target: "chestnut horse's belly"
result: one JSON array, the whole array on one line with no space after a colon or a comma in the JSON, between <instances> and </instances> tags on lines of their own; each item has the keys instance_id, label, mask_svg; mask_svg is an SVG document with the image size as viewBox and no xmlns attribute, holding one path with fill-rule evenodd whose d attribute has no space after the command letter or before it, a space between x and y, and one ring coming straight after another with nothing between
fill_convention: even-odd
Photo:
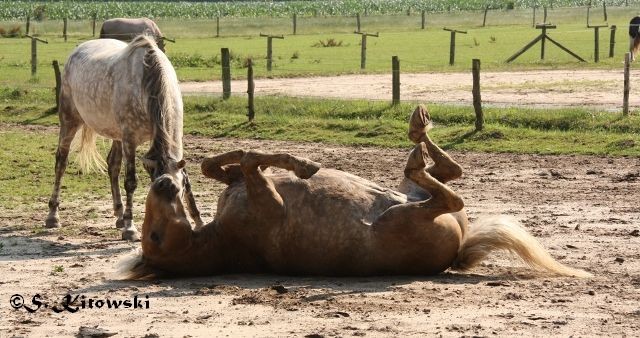
<instances>
[{"instance_id":1,"label":"chestnut horse's belly","mask_svg":"<svg viewBox=\"0 0 640 338\"><path fill-rule=\"evenodd\" d=\"M379 186L367 180L336 170L322 169L309 180L301 180L289 175L275 175L271 177L277 190L285 202L286 218L279 224L252 224L243 230L255 234L242 243L246 247L259 246L258 250L272 272L295 274L347 275L399 274L432 274L446 269L455 257L461 236L460 226L452 215L442 215L434 220L423 220L377 230L375 222L389 207L407 202L406 195ZM245 186L241 185L234 188L241 195L246 194ZM256 238L265 238L263 243L249 242ZM230 198L234 203L239 203L238 199ZM237 239L238 230L225 229L236 232Z\"/></svg>"}]
</instances>

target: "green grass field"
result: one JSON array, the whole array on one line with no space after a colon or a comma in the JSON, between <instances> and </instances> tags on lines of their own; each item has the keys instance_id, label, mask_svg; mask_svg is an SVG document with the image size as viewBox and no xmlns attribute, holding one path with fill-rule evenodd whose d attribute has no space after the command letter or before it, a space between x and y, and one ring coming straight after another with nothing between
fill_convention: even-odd
<instances>
[{"instance_id":1,"label":"green grass field","mask_svg":"<svg viewBox=\"0 0 640 338\"><path fill-rule=\"evenodd\" d=\"M549 31L552 37L588 61L584 64L547 42L545 61L540 60L540 46L536 46L509 65L504 61L541 32L531 27L531 10L495 11L489 13L487 27L481 27L483 12L465 12L453 14L433 14L428 17L426 30L420 30L420 15L411 15L362 17L362 31L379 32L380 38L369 37L367 47L367 73L390 73L391 56L397 55L401 59L401 72L468 71L473 58L481 58L484 70L507 70L565 68L596 68L619 69L628 45L626 29L630 14L640 8L623 7L608 9L608 24L618 24L615 57L609 58L609 29L600 29L600 63L594 63L594 30L586 27L586 8L549 10L549 21L558 24L558 29ZM166 36L177 39L177 44L168 44L167 53L177 70L180 79L202 81L220 78L220 48L229 47L233 56L232 77L239 78L246 77L246 58L253 59L256 77L283 77L313 75L328 75L360 72L360 36L353 33L356 21L353 17L299 18L297 35L291 35L291 20L287 18L224 18L221 22L221 37L215 38L215 22L211 20L193 20L185 21L172 19L158 20ZM32 30L50 43L38 45L38 76L34 79L30 79L30 40L24 39L0 38L0 84L11 85L25 84L51 86L54 80L51 63L54 59L63 63L76 44L91 38L90 21L70 22L68 43L61 38L62 24L59 20L32 23ZM266 39L258 36L260 32L268 34L283 34L284 40L274 40L274 69L270 73L266 71ZM450 33L442 30L444 26L467 30L468 34L457 34L456 65L448 66ZM320 41L325 42L330 38L342 44L337 47L322 47ZM602 23L601 9L594 9L592 23ZM23 23L17 22L4 22L0 27L10 27Z\"/></svg>"}]
</instances>

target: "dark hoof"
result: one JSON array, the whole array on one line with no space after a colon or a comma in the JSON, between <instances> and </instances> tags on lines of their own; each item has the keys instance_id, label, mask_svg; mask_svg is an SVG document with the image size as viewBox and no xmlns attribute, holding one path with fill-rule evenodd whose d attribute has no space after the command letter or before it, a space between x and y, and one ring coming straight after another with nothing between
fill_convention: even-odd
<instances>
[{"instance_id":1,"label":"dark hoof","mask_svg":"<svg viewBox=\"0 0 640 338\"><path fill-rule=\"evenodd\" d=\"M117 229L121 229L124 228L124 219L118 219L116 222L116 227Z\"/></svg>"},{"instance_id":2,"label":"dark hoof","mask_svg":"<svg viewBox=\"0 0 640 338\"><path fill-rule=\"evenodd\" d=\"M57 217L50 217L52 218L47 218L45 222L45 228L58 228L61 226Z\"/></svg>"},{"instance_id":3,"label":"dark hoof","mask_svg":"<svg viewBox=\"0 0 640 338\"><path fill-rule=\"evenodd\" d=\"M294 172L296 176L302 179L307 179L313 176L322 166L318 163L310 160L304 159L300 159L300 163L295 167Z\"/></svg>"},{"instance_id":4,"label":"dark hoof","mask_svg":"<svg viewBox=\"0 0 640 338\"><path fill-rule=\"evenodd\" d=\"M122 240L133 241L131 242L136 242L141 240L140 234L137 229L133 228L131 228L122 231Z\"/></svg>"}]
</instances>

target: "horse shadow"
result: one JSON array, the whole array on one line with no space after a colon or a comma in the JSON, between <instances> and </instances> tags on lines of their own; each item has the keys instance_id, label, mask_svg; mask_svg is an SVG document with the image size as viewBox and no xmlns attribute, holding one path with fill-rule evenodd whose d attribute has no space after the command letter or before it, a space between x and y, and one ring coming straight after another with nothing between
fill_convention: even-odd
<instances>
[{"instance_id":1,"label":"horse shadow","mask_svg":"<svg viewBox=\"0 0 640 338\"><path fill-rule=\"evenodd\" d=\"M522 280L522 276L516 276L509 274L486 275L463 273L446 272L433 276L389 276L355 277L299 276L290 276L271 274L232 274L204 277L180 278L152 280L146 281L125 281L113 279L103 280L101 284L92 285L74 291L80 294L87 294L119 291L139 290L151 286L158 286L162 289L143 294L151 298L173 298L222 293L216 290L230 291L234 294L271 291L279 293L295 292L301 290L313 290L312 294L301 298L302 302L312 302L332 299L338 296L358 294L374 294L393 291L399 288L407 287L415 283L427 283L431 286L436 287L463 285L476 285L481 284L498 286L507 284L511 281Z\"/></svg>"},{"instance_id":2,"label":"horse shadow","mask_svg":"<svg viewBox=\"0 0 640 338\"><path fill-rule=\"evenodd\" d=\"M107 238L96 232L95 237L86 241L80 243L76 243L65 241L63 236L59 236L57 240L51 238L52 232L49 230L44 230L29 234L24 234L24 228L19 226L7 226L0 229L0 262L5 261L27 261L35 258L39 259L58 258L74 258L79 256L78 251L85 249L91 250L91 255L103 255L116 257L132 249L127 246L114 246L114 244L119 244L123 241Z\"/></svg>"}]
</instances>

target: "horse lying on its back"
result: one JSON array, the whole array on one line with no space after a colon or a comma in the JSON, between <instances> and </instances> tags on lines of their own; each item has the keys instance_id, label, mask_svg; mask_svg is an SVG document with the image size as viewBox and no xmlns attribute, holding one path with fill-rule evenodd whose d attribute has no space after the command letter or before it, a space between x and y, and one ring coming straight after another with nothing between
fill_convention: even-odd
<instances>
[{"instance_id":1,"label":"horse lying on its back","mask_svg":"<svg viewBox=\"0 0 640 338\"><path fill-rule=\"evenodd\" d=\"M286 154L267 154L258 152L238 150L205 159L202 165L203 174L229 185L219 197L215 221L194 231L188 221L180 198L181 182L171 175L164 175L155 180L147 197L142 239L142 252L125 263L123 271L126 278L138 279L158 275L204 275L234 272L272 272L277 273L352 276L399 274L430 275L448 269L467 270L480 262L493 250L504 249L514 252L534 269L557 275L588 276L584 271L567 267L555 261L534 238L518 225L502 217L469 226L462 199L445 184L463 175L460 166L432 141L426 133L431 120L425 109L418 106L411 119L409 137L416 144L405 165L405 179L399 191L385 189L372 182L339 170L323 169L315 162ZM291 170L296 175L284 174L265 175L260 168L266 165ZM434 165L426 166L429 157Z\"/></svg>"}]
</instances>

